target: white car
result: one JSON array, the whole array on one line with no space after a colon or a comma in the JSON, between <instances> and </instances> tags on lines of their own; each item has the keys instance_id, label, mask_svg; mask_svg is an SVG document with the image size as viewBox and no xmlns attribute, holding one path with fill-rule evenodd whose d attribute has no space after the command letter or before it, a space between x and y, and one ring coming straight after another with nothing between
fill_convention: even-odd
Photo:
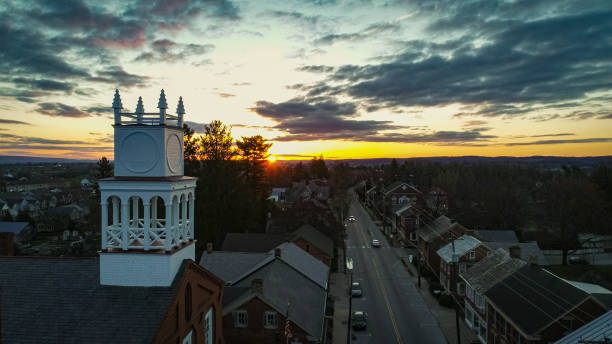
<instances>
[{"instance_id":1,"label":"white car","mask_svg":"<svg viewBox=\"0 0 612 344\"><path fill-rule=\"evenodd\" d=\"M381 242L379 240L375 239L373 239L372 242L372 247L377 247L377 248L381 247Z\"/></svg>"},{"instance_id":2,"label":"white car","mask_svg":"<svg viewBox=\"0 0 612 344\"><path fill-rule=\"evenodd\" d=\"M349 216L347 219L347 220L353 222L351 221L356 221L356 218L353 216Z\"/></svg>"}]
</instances>

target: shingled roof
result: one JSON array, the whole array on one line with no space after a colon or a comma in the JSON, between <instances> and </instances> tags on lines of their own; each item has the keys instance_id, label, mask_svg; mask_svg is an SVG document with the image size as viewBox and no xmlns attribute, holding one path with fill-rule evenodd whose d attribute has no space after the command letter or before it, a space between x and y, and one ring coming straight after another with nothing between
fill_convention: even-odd
<instances>
[{"instance_id":1,"label":"shingled roof","mask_svg":"<svg viewBox=\"0 0 612 344\"><path fill-rule=\"evenodd\" d=\"M480 240L468 235L464 235L457 239L456 239L442 247L436 253L447 263L453 262L453 255L458 255L456 256L461 257L477 247L482 244Z\"/></svg>"},{"instance_id":2,"label":"shingled roof","mask_svg":"<svg viewBox=\"0 0 612 344\"><path fill-rule=\"evenodd\" d=\"M282 234L256 233L227 233L223 242L222 247L222 251L245 252L261 252L259 253L267 252L286 241L287 237Z\"/></svg>"},{"instance_id":3,"label":"shingled roof","mask_svg":"<svg viewBox=\"0 0 612 344\"><path fill-rule=\"evenodd\" d=\"M157 331L176 292L177 282L183 274L185 262L171 287L130 287L104 286L99 284L99 260L95 258L54 258L0 257L0 307L1 337L4 343L146 343L150 343ZM134 319L138 319L137 326L134 325Z\"/></svg>"},{"instance_id":4,"label":"shingled roof","mask_svg":"<svg viewBox=\"0 0 612 344\"><path fill-rule=\"evenodd\" d=\"M6 222L2 221L4 222L0 222L0 233L11 233L18 234L25 228L30 224L27 222Z\"/></svg>"},{"instance_id":5,"label":"shingled roof","mask_svg":"<svg viewBox=\"0 0 612 344\"><path fill-rule=\"evenodd\" d=\"M399 187L403 185L406 185L407 188L411 189L411 191L419 193L421 193L420 191L413 186L405 182L401 181L397 181L387 186L385 186L384 190L384 194L386 195L388 194Z\"/></svg>"},{"instance_id":6,"label":"shingled roof","mask_svg":"<svg viewBox=\"0 0 612 344\"><path fill-rule=\"evenodd\" d=\"M500 242L515 243L519 243L518 239L515 232L511 230L475 230L474 233L475 236L484 242Z\"/></svg>"},{"instance_id":7,"label":"shingled roof","mask_svg":"<svg viewBox=\"0 0 612 344\"><path fill-rule=\"evenodd\" d=\"M546 327L552 322L567 313L572 309L590 297L587 293L573 286L565 281L535 265L527 264L508 276L485 293L488 301L515 323L525 334L534 335Z\"/></svg>"},{"instance_id":8,"label":"shingled roof","mask_svg":"<svg viewBox=\"0 0 612 344\"><path fill-rule=\"evenodd\" d=\"M305 224L292 234L292 241L297 239L301 237L305 240L308 241L321 250L326 254L331 257L333 256L333 251L334 247L333 240L310 225L309 224Z\"/></svg>"}]
</instances>

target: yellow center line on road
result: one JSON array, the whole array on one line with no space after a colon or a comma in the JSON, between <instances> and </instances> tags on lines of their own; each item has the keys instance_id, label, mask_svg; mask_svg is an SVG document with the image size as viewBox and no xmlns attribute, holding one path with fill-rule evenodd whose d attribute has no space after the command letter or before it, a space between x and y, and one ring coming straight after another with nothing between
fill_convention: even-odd
<instances>
[{"instance_id":1,"label":"yellow center line on road","mask_svg":"<svg viewBox=\"0 0 612 344\"><path fill-rule=\"evenodd\" d=\"M375 256L372 256L372 262L374 266L374 270L377 276L377 281L385 302L394 332L396 338L398 343L401 344L403 343L395 319L386 290L382 282L382 278L379 271L375 261ZM360 221L356 227L358 227L361 235L367 246L368 242L364 233Z\"/></svg>"}]
</instances>

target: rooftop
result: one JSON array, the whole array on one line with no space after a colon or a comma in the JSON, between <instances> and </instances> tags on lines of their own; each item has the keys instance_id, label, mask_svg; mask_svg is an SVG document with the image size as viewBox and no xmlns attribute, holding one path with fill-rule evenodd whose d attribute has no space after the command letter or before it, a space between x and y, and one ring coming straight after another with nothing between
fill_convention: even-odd
<instances>
[{"instance_id":1,"label":"rooftop","mask_svg":"<svg viewBox=\"0 0 612 344\"><path fill-rule=\"evenodd\" d=\"M465 272L460 275L471 287L475 291L482 294L498 283L509 275L523 266L527 263L519 259L513 258L510 257L508 252L502 249L498 249L471 267Z\"/></svg>"},{"instance_id":2,"label":"rooftop","mask_svg":"<svg viewBox=\"0 0 612 344\"><path fill-rule=\"evenodd\" d=\"M453 255L460 257L466 254L470 251L477 247L481 244L481 241L469 235L464 235L459 238L454 240L452 242L447 244L438 250L437 253L447 264L453 261Z\"/></svg>"},{"instance_id":3,"label":"rooftop","mask_svg":"<svg viewBox=\"0 0 612 344\"><path fill-rule=\"evenodd\" d=\"M0 233L11 233L18 234L30 224L27 222L6 222L2 221L4 222L0 222Z\"/></svg>"}]
</instances>

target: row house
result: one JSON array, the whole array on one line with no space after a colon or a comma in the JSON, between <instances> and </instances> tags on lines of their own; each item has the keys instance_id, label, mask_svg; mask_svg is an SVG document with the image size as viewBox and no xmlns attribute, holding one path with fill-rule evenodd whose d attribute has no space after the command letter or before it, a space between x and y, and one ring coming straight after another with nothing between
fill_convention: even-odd
<instances>
[{"instance_id":1,"label":"row house","mask_svg":"<svg viewBox=\"0 0 612 344\"><path fill-rule=\"evenodd\" d=\"M609 331L612 326L612 310L607 312L559 340L552 344L571 344L583 342L583 343L604 344L610 343L612 339L612 335Z\"/></svg>"},{"instance_id":2,"label":"row house","mask_svg":"<svg viewBox=\"0 0 612 344\"><path fill-rule=\"evenodd\" d=\"M465 286L464 310L465 317L464 319L467 326L472 329L482 344L487 343L487 319L485 298L485 294L489 289L515 271L527 264L525 261L510 257L509 253L499 248L459 275Z\"/></svg>"},{"instance_id":3,"label":"row house","mask_svg":"<svg viewBox=\"0 0 612 344\"><path fill-rule=\"evenodd\" d=\"M398 233L403 241L409 240L413 243L417 242L417 231L420 227L421 219L421 210L413 203L406 204L399 204L394 206L392 210L392 224L394 231Z\"/></svg>"},{"instance_id":4,"label":"row house","mask_svg":"<svg viewBox=\"0 0 612 344\"><path fill-rule=\"evenodd\" d=\"M11 256L15 255L15 251L22 246L26 245L31 239L34 233L28 222L0 222L0 256Z\"/></svg>"},{"instance_id":5,"label":"row house","mask_svg":"<svg viewBox=\"0 0 612 344\"><path fill-rule=\"evenodd\" d=\"M326 325L325 316L328 285L329 268L324 264L293 243L283 243L269 252L243 252L213 251L211 244L207 245L207 250L202 256L200 263L203 267L224 281L226 293L223 299L223 325L224 337L227 344L248 343L317 343L323 340ZM287 337L284 326L287 319L291 330L291 338Z\"/></svg>"},{"instance_id":6,"label":"row house","mask_svg":"<svg viewBox=\"0 0 612 344\"><path fill-rule=\"evenodd\" d=\"M530 344L539 344L550 343L563 337L582 326L592 321L604 313L609 309L610 304L604 302L594 294L590 294L545 270L535 264L528 263L510 274L485 292L487 324L487 334L486 343L507 344L511 343Z\"/></svg>"},{"instance_id":7,"label":"row house","mask_svg":"<svg viewBox=\"0 0 612 344\"><path fill-rule=\"evenodd\" d=\"M440 258L440 269L439 276L441 285L448 291L454 294L461 296L465 296L465 282L459 278L459 274L466 272L471 267L484 258L489 253L490 249L484 245L481 241L469 235L463 235L440 248L437 252Z\"/></svg>"},{"instance_id":8,"label":"row house","mask_svg":"<svg viewBox=\"0 0 612 344\"><path fill-rule=\"evenodd\" d=\"M457 238L466 233L467 229L458 223L452 221L447 217L443 215L430 222L424 222L417 231L418 244L418 248L424 259L436 276L439 276L440 262L440 257L436 252L453 238Z\"/></svg>"}]
</instances>

